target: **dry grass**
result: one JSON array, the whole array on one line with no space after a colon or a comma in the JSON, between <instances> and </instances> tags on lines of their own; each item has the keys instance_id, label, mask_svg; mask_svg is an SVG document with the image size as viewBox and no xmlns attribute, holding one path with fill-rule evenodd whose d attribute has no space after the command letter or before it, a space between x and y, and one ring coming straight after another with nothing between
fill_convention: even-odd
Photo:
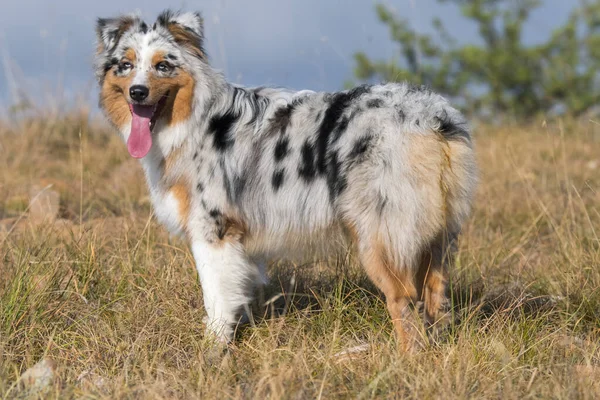
<instances>
[{"instance_id":1,"label":"dry grass","mask_svg":"<svg viewBox=\"0 0 600 400\"><path fill-rule=\"evenodd\" d=\"M150 216L150 207L140 167L128 157L120 139L98 124L89 125L83 117L36 118L8 126L0 122L0 220L25 216L30 184L51 185L61 194L60 217L69 221L39 227L21 223L20 228L0 235L0 396L10 398L16 394L15 380L28 368L45 356L56 361L59 376L47 397L131 398L387 398L597 398L600 394L599 314L600 310L600 127L596 123L477 129L477 146L482 173L475 213L463 234L457 266L452 273L452 300L454 321L440 341L418 355L398 355L384 303L351 258L330 263L328 270L318 263L302 267L273 265L268 297L283 293L268 310L273 317L257 320L256 326L242 330L231 353L219 360L209 359L211 344L203 339L201 294L189 251L183 243L171 240ZM339 351L366 343L370 348L349 357L338 356Z\"/></svg>"}]
</instances>

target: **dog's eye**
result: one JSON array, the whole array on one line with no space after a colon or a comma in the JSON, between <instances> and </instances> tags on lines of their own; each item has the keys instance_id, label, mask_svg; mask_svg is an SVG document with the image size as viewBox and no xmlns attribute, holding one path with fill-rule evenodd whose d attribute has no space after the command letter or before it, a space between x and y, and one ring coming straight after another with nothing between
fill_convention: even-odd
<instances>
[{"instance_id":1,"label":"dog's eye","mask_svg":"<svg viewBox=\"0 0 600 400\"><path fill-rule=\"evenodd\" d=\"M131 69L133 66L130 62L124 61L125 62L121 62L119 66L121 68L119 69L126 70Z\"/></svg>"},{"instance_id":2,"label":"dog's eye","mask_svg":"<svg viewBox=\"0 0 600 400\"><path fill-rule=\"evenodd\" d=\"M168 72L172 70L173 68L171 65L165 62L161 62L156 65L156 69L161 72Z\"/></svg>"}]
</instances>

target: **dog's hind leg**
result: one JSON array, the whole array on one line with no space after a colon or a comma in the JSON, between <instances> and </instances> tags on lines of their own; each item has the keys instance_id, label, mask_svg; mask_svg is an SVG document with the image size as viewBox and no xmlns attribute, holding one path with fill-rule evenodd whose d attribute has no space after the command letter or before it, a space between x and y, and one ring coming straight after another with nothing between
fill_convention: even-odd
<instances>
[{"instance_id":1,"label":"dog's hind leg","mask_svg":"<svg viewBox=\"0 0 600 400\"><path fill-rule=\"evenodd\" d=\"M217 339L223 342L228 342L233 339L234 331L245 307L251 300L253 290L259 275L259 271L256 265L250 261L241 242L233 238L227 236L222 240L210 242L206 240L194 239L192 243L192 251L202 286L205 309L207 314L206 323L207 332L214 335Z\"/></svg>"},{"instance_id":2,"label":"dog's hind leg","mask_svg":"<svg viewBox=\"0 0 600 400\"><path fill-rule=\"evenodd\" d=\"M396 266L389 256L389 251L383 243L376 238L364 238L358 237L358 249L360 260L369 277L385 296L387 307L396 331L400 347L405 351L411 351L422 345L422 323L413 307L417 297L417 290L415 283L414 274L410 266Z\"/></svg>"},{"instance_id":3,"label":"dog's hind leg","mask_svg":"<svg viewBox=\"0 0 600 400\"><path fill-rule=\"evenodd\" d=\"M454 255L456 243L456 234L440 234L427 248L424 252L419 271L419 281L423 283L423 298L425 305L425 318L427 327L431 331L441 328L445 319L444 307L447 303L446 292L448 269Z\"/></svg>"}]
</instances>

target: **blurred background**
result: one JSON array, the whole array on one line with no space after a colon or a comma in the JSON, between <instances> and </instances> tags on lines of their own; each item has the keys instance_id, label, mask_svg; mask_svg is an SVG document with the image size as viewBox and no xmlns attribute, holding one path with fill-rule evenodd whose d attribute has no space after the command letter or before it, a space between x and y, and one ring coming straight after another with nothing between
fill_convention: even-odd
<instances>
[{"instance_id":1,"label":"blurred background","mask_svg":"<svg viewBox=\"0 0 600 400\"><path fill-rule=\"evenodd\" d=\"M109 0L90 2L71 0L6 0L0 14L0 107L9 119L35 108L59 110L75 104L87 104L95 112L97 91L91 67L95 44L95 19L136 11L150 22L165 8L202 11L205 19L206 47L213 66L223 71L232 82L248 85L268 85L331 91L364 81L405 80L428 85L452 98L461 107L471 114L522 119L540 114L586 113L597 102L600 55L600 1L552 0L392 0L378 2L337 0L261 0L149 1Z\"/></svg>"}]
</instances>

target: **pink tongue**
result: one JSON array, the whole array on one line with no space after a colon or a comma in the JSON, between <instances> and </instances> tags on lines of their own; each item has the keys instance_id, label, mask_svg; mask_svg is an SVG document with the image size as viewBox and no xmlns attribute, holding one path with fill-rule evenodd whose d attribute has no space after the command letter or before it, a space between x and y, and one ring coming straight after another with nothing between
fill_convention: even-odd
<instances>
[{"instance_id":1,"label":"pink tongue","mask_svg":"<svg viewBox=\"0 0 600 400\"><path fill-rule=\"evenodd\" d=\"M150 128L150 123L153 113L154 106L130 105L132 114L131 131L127 143L128 150L131 156L135 158L142 158L147 155L152 145L152 140Z\"/></svg>"}]
</instances>

